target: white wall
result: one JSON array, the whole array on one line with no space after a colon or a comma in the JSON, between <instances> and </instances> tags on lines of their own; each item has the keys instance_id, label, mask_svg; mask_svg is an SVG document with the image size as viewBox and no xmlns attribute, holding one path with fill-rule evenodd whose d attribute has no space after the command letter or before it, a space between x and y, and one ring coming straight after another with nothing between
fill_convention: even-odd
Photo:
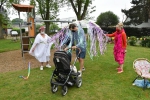
<instances>
[{"instance_id":1,"label":"white wall","mask_svg":"<svg viewBox=\"0 0 150 100\"><path fill-rule=\"evenodd\" d=\"M7 29L7 34L10 35L10 31L13 29Z\"/></svg>"},{"instance_id":2,"label":"white wall","mask_svg":"<svg viewBox=\"0 0 150 100\"><path fill-rule=\"evenodd\" d=\"M143 23L139 25L136 26L132 24L128 26L132 27L136 27L138 28L149 27L150 29L150 18L147 23ZM127 19L128 22L130 19Z\"/></svg>"}]
</instances>

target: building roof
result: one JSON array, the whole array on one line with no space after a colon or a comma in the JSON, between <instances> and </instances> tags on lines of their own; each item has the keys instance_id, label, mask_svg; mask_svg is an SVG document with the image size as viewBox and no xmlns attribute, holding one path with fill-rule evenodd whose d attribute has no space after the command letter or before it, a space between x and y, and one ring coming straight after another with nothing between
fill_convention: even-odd
<instances>
[{"instance_id":1,"label":"building roof","mask_svg":"<svg viewBox=\"0 0 150 100\"><path fill-rule=\"evenodd\" d=\"M17 11L22 12L31 12L34 7L35 6L30 5L26 5L18 4L12 4L12 5Z\"/></svg>"}]
</instances>

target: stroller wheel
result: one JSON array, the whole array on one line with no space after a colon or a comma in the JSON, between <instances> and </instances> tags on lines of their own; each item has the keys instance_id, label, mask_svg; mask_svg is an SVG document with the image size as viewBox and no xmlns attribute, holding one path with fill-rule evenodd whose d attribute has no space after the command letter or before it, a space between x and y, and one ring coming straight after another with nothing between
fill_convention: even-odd
<instances>
[{"instance_id":1,"label":"stroller wheel","mask_svg":"<svg viewBox=\"0 0 150 100\"><path fill-rule=\"evenodd\" d=\"M58 86L56 85L52 85L51 89L52 93L53 93L57 92L58 88Z\"/></svg>"},{"instance_id":2,"label":"stroller wheel","mask_svg":"<svg viewBox=\"0 0 150 100\"><path fill-rule=\"evenodd\" d=\"M65 96L66 95L68 91L68 87L67 86L63 86L62 89L62 95Z\"/></svg>"},{"instance_id":3,"label":"stroller wheel","mask_svg":"<svg viewBox=\"0 0 150 100\"><path fill-rule=\"evenodd\" d=\"M78 88L81 87L82 83L82 78L81 77L77 77L76 81L76 85Z\"/></svg>"}]
</instances>

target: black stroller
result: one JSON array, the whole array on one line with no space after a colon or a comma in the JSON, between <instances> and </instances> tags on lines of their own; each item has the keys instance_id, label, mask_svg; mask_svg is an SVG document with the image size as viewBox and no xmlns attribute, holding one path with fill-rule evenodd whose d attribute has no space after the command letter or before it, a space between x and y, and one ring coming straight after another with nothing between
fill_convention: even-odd
<instances>
[{"instance_id":1,"label":"black stroller","mask_svg":"<svg viewBox=\"0 0 150 100\"><path fill-rule=\"evenodd\" d=\"M77 56L72 66L70 63L71 61L70 62L68 54L64 51L57 51L54 53L54 57L53 59L55 66L55 70L53 72L50 80L51 88L52 93L53 93L57 92L58 88L58 86L62 86L62 94L63 96L67 94L68 90L68 86L71 86L76 85L78 88L81 87L82 83L82 78L78 76L81 74L79 72L75 72L73 69L74 66L77 59ZM80 52L79 53L80 55Z\"/></svg>"}]
</instances>

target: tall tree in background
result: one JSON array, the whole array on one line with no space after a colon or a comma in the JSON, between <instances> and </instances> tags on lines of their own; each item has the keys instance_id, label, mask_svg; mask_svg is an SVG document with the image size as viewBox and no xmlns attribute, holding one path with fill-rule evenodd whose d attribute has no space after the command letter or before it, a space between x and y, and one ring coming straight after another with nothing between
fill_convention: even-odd
<instances>
[{"instance_id":1,"label":"tall tree in background","mask_svg":"<svg viewBox=\"0 0 150 100\"><path fill-rule=\"evenodd\" d=\"M16 18L12 20L12 24L14 24L18 25L19 23L23 23L23 19Z\"/></svg>"},{"instance_id":2,"label":"tall tree in background","mask_svg":"<svg viewBox=\"0 0 150 100\"><path fill-rule=\"evenodd\" d=\"M35 18L36 12L35 14L35 9L36 5L37 5L35 0L30 0L30 5L34 6L33 12L33 16L31 17Z\"/></svg>"},{"instance_id":3,"label":"tall tree in background","mask_svg":"<svg viewBox=\"0 0 150 100\"><path fill-rule=\"evenodd\" d=\"M24 0L0 0L0 38L4 38L3 33L4 31L3 30L7 28L7 26L10 21L9 17L8 19L8 13L9 15L11 10L9 9L12 8L12 3L17 3L18 4L22 1L26 1Z\"/></svg>"},{"instance_id":4,"label":"tall tree in background","mask_svg":"<svg viewBox=\"0 0 150 100\"><path fill-rule=\"evenodd\" d=\"M64 2L69 6L71 6L75 13L77 18L77 20L81 20L90 18L89 15L91 13L95 11L95 6L92 6L92 1L94 0L61 0Z\"/></svg>"},{"instance_id":5,"label":"tall tree in background","mask_svg":"<svg viewBox=\"0 0 150 100\"><path fill-rule=\"evenodd\" d=\"M0 39L3 39L4 37L3 32L5 31L3 31L5 27L2 27L2 26L7 24L8 22L7 11L4 7L7 2L7 0L0 0Z\"/></svg>"},{"instance_id":6,"label":"tall tree in background","mask_svg":"<svg viewBox=\"0 0 150 100\"><path fill-rule=\"evenodd\" d=\"M131 19L129 21L125 21L125 23L123 24L131 25L129 24L138 25L144 22L148 22L148 20L150 17L150 0L132 0L131 3L132 4L133 4L132 8L131 8L128 10L122 9L122 11L127 17L127 19Z\"/></svg>"},{"instance_id":7,"label":"tall tree in background","mask_svg":"<svg viewBox=\"0 0 150 100\"><path fill-rule=\"evenodd\" d=\"M59 12L59 8L60 6L64 6L64 4L69 5L67 6L72 7L76 15L78 20L82 20L84 19L91 18L91 16L89 16L89 14L95 11L95 6L92 7L92 0L31 0L31 3L29 3L36 6L34 7L38 8L37 11L39 11L35 14L40 14L43 20L52 20L57 18ZM49 30L50 22L44 22L46 26L46 33L49 33Z\"/></svg>"},{"instance_id":8,"label":"tall tree in background","mask_svg":"<svg viewBox=\"0 0 150 100\"><path fill-rule=\"evenodd\" d=\"M33 4L34 2L34 4L37 9L37 13L35 14L40 14L43 20L51 20L56 19L56 18L58 15L59 10L59 6L60 2L59 1L61 0L36 0L33 2L33 0L31 0L32 2ZM49 33L49 30L50 22L46 21L48 22L44 22L46 26L46 33ZM36 3L37 1L37 5Z\"/></svg>"},{"instance_id":9,"label":"tall tree in background","mask_svg":"<svg viewBox=\"0 0 150 100\"><path fill-rule=\"evenodd\" d=\"M114 12L108 11L107 12L101 13L97 18L97 19L96 23L100 26L106 27L111 26L112 26L116 25L119 21L119 20L118 16L113 13Z\"/></svg>"}]
</instances>

